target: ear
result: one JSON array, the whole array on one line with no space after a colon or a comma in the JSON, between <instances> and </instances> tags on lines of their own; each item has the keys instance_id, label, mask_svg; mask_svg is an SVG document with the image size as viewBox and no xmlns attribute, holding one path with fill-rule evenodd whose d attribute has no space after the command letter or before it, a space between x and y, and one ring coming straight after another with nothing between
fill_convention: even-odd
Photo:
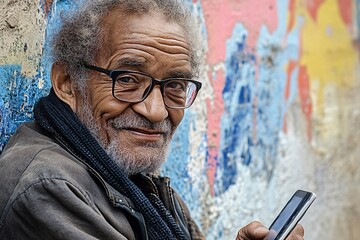
<instances>
[{"instance_id":1,"label":"ear","mask_svg":"<svg viewBox=\"0 0 360 240\"><path fill-rule=\"evenodd\" d=\"M75 93L76 95L75 85L67 71L67 65L64 63L56 62L52 65L51 74L51 80L53 89L58 98L69 105L75 113L76 107L76 98Z\"/></svg>"}]
</instances>

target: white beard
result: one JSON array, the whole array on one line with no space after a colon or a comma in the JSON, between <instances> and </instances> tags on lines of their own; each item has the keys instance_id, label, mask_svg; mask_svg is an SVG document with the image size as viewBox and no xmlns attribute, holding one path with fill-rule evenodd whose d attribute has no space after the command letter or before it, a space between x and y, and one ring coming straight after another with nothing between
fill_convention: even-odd
<instances>
[{"instance_id":1,"label":"white beard","mask_svg":"<svg viewBox=\"0 0 360 240\"><path fill-rule=\"evenodd\" d=\"M174 126L168 118L160 123L152 123L145 118L135 113L126 115L122 114L113 119L109 120L109 124L116 129L117 128L121 128L141 126L154 129L160 129L166 133L164 137L165 139L163 144L151 143L141 146L144 151L137 151L135 152L128 148L121 148L121 141L126 141L126 139L113 139L108 142L100 137L100 130L102 127L96 122L94 117L92 114L90 104L85 101L81 114L78 113L78 117L89 130L111 159L113 159L124 172L126 175L133 175L139 173L157 173L164 162L165 162L168 155L169 144L175 130Z\"/></svg>"}]
</instances>

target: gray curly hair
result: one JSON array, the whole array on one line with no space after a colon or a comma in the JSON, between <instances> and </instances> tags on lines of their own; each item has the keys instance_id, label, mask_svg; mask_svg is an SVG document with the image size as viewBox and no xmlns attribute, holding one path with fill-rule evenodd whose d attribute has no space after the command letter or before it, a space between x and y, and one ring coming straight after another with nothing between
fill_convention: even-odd
<instances>
[{"instance_id":1,"label":"gray curly hair","mask_svg":"<svg viewBox=\"0 0 360 240\"><path fill-rule=\"evenodd\" d=\"M183 0L85 0L80 3L74 10L61 13L61 18L62 25L59 30L54 36L52 42L52 58L53 62L61 62L66 64L68 73L75 82L80 91L84 93L88 73L84 67L83 63L93 63L102 41L101 26L101 21L105 15L115 7L119 7L124 14L145 14L153 10L163 13L170 21L178 23L185 30L191 49L191 64L194 77L199 75L199 67L204 59L205 45L206 42L202 33L199 21Z\"/></svg>"}]
</instances>

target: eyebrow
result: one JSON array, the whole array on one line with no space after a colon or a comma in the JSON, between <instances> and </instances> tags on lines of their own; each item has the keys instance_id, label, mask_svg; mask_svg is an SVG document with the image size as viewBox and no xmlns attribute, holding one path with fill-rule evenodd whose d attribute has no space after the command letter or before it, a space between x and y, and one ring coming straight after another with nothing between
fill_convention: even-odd
<instances>
[{"instance_id":1,"label":"eyebrow","mask_svg":"<svg viewBox=\"0 0 360 240\"><path fill-rule=\"evenodd\" d=\"M132 67L136 67L140 69L145 69L145 68L148 63L145 59L141 58L122 58L124 59L120 59L116 62L120 69L121 68ZM194 77L193 76L192 72L185 71L171 70L170 70L167 75L171 77L168 78L182 78L191 79Z\"/></svg>"},{"instance_id":2,"label":"eyebrow","mask_svg":"<svg viewBox=\"0 0 360 240\"><path fill-rule=\"evenodd\" d=\"M146 61L147 60L138 58L139 59L131 58L124 58L117 61L117 64L120 68L125 67L142 67L146 65Z\"/></svg>"},{"instance_id":3,"label":"eyebrow","mask_svg":"<svg viewBox=\"0 0 360 240\"><path fill-rule=\"evenodd\" d=\"M190 72L173 71L170 71L168 75L172 77L170 78L184 78L191 79L193 78L193 74Z\"/></svg>"}]
</instances>

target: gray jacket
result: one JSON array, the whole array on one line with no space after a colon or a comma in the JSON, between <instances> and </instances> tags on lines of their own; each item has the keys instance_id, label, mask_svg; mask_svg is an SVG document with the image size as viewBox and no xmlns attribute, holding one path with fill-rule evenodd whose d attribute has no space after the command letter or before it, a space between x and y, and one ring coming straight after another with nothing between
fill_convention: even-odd
<instances>
[{"instance_id":1,"label":"gray jacket","mask_svg":"<svg viewBox=\"0 0 360 240\"><path fill-rule=\"evenodd\" d=\"M35 123L28 123L21 126L11 139L5 148L0 158L0 239L16 240L21 239L47 240L54 239L147 239L146 227L142 214L138 212L132 202L105 182L99 174L44 134ZM141 175L132 180L143 186L143 190L157 193L187 235L189 239L205 239L190 216L186 206L169 185L169 178L153 177Z\"/></svg>"}]
</instances>

